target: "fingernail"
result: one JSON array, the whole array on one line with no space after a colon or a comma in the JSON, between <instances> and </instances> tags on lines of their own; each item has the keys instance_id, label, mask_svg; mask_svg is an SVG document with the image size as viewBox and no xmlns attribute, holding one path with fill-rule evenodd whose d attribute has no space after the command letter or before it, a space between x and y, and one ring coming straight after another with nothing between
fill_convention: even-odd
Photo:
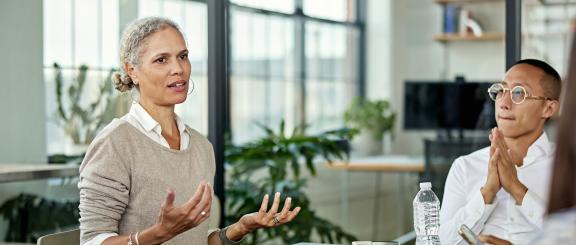
<instances>
[{"instance_id":1,"label":"fingernail","mask_svg":"<svg viewBox=\"0 0 576 245\"><path fill-rule=\"evenodd\" d=\"M288 202L291 202L291 197L289 197L285 200Z\"/></svg>"},{"instance_id":2,"label":"fingernail","mask_svg":"<svg viewBox=\"0 0 576 245\"><path fill-rule=\"evenodd\" d=\"M277 197L281 196L280 195L280 192L276 192L275 195Z\"/></svg>"},{"instance_id":3,"label":"fingernail","mask_svg":"<svg viewBox=\"0 0 576 245\"><path fill-rule=\"evenodd\" d=\"M270 198L269 197L269 195L267 194L263 197L266 199Z\"/></svg>"}]
</instances>

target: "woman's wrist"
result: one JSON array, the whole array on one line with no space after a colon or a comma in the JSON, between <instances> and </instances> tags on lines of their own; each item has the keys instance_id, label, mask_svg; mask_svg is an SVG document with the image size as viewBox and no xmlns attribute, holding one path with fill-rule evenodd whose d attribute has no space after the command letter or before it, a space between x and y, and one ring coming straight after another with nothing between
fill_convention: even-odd
<instances>
[{"instance_id":1,"label":"woman's wrist","mask_svg":"<svg viewBox=\"0 0 576 245\"><path fill-rule=\"evenodd\" d=\"M170 235L167 232L157 225L155 225L143 231L139 232L139 240L140 244L152 245L161 244L171 239Z\"/></svg>"},{"instance_id":2,"label":"woman's wrist","mask_svg":"<svg viewBox=\"0 0 576 245\"><path fill-rule=\"evenodd\" d=\"M227 229L226 228L225 233L226 237L233 241L238 241L242 239L243 237L251 232L251 230L249 229L240 222L236 222Z\"/></svg>"}]
</instances>

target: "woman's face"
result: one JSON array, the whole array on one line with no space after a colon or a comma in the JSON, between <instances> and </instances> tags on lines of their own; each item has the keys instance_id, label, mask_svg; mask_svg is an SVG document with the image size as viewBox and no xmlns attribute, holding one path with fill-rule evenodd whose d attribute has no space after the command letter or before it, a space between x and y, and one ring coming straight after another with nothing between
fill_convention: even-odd
<instances>
[{"instance_id":1,"label":"woman's face","mask_svg":"<svg viewBox=\"0 0 576 245\"><path fill-rule=\"evenodd\" d=\"M185 41L179 31L170 27L158 31L147 37L143 44L139 59L139 65L128 69L132 71L131 76L134 82L138 84L140 92L140 103L144 105L171 106L184 102L187 97L191 67L188 57L188 52Z\"/></svg>"}]
</instances>

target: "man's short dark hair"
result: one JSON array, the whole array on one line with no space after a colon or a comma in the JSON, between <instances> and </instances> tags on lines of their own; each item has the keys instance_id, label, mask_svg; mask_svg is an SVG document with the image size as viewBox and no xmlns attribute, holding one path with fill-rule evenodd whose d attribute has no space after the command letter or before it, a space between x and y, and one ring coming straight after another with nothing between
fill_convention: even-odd
<instances>
[{"instance_id":1,"label":"man's short dark hair","mask_svg":"<svg viewBox=\"0 0 576 245\"><path fill-rule=\"evenodd\" d=\"M516 62L514 65L523 64L527 64L536 67L540 69L544 72L544 76L540 79L540 83L544 91L546 97L553 98L551 99L559 100L560 95L561 91L561 78L558 72L551 66L547 63L543 61L535 59L524 59Z\"/></svg>"}]
</instances>

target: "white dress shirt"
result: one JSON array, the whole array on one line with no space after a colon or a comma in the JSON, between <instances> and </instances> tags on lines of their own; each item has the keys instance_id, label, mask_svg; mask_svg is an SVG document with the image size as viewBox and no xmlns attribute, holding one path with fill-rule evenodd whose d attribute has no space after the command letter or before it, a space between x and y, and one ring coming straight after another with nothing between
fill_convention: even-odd
<instances>
[{"instance_id":1,"label":"white dress shirt","mask_svg":"<svg viewBox=\"0 0 576 245\"><path fill-rule=\"evenodd\" d=\"M119 119L126 121L157 143L165 147L170 148L169 144L162 135L162 129L159 123L153 119L147 111L138 103L133 103L128 114ZM184 150L188 147L190 139L189 133L185 130L186 128L184 123L178 115L176 115L176 122L180 135L180 150ZM104 233L95 237L85 245L101 245L103 241L110 237L119 235L116 233Z\"/></svg>"},{"instance_id":2,"label":"white dress shirt","mask_svg":"<svg viewBox=\"0 0 576 245\"><path fill-rule=\"evenodd\" d=\"M477 151L465 156L456 159L450 170L446 181L443 201L440 214L440 236L442 244L466 244L456 231L464 223L477 234L492 235L508 241L514 244L528 244L542 228L548 197L554 152L554 144L549 141L547 136L544 132L529 148L526 156L521 167L517 167L518 178L528 189L521 205L517 205L513 197L502 188L497 194L492 204L485 204L480 189L486 182L489 160L489 147Z\"/></svg>"}]
</instances>

